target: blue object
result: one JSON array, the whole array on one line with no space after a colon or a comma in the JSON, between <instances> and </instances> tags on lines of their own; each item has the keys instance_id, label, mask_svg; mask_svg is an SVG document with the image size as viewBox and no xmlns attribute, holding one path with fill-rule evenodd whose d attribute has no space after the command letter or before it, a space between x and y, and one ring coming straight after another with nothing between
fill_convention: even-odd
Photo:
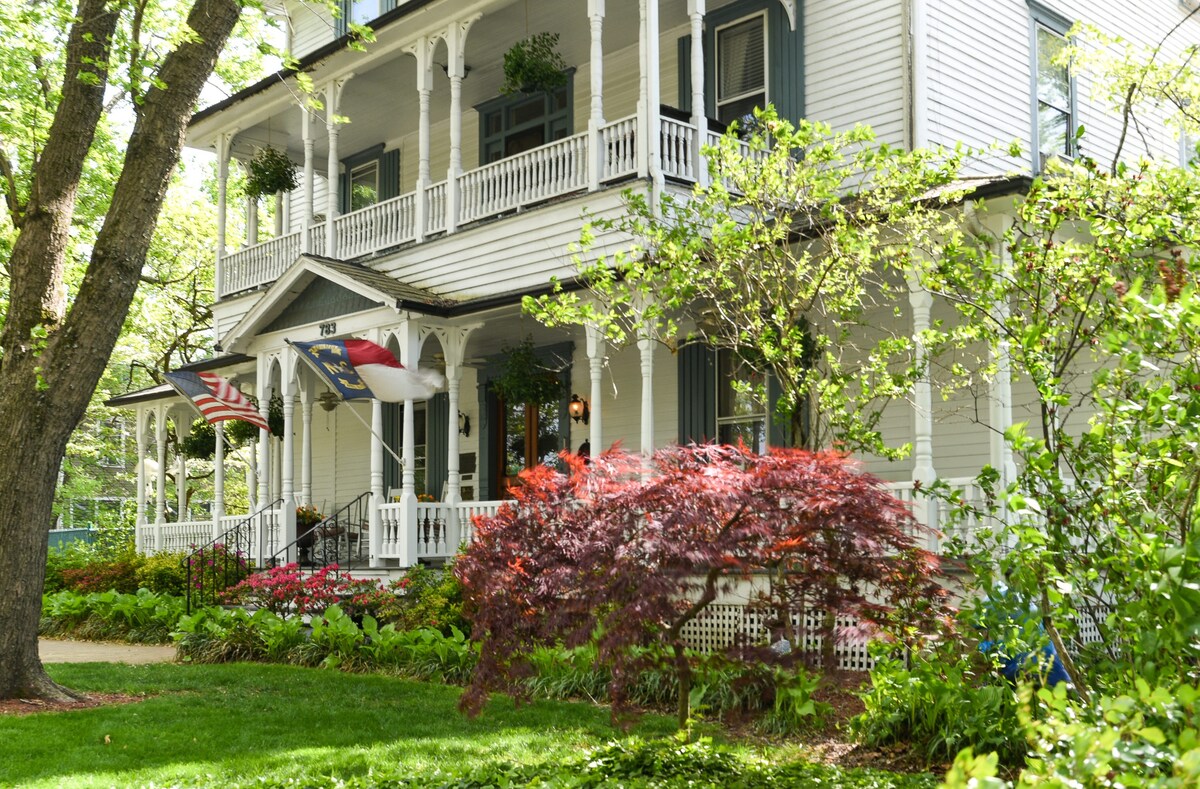
<instances>
[{"instance_id":1,"label":"blue object","mask_svg":"<svg viewBox=\"0 0 1200 789\"><path fill-rule=\"evenodd\" d=\"M1053 643L1047 643L1035 658L1033 652L1021 652L1011 656L1007 656L1004 640L993 641L989 639L979 643L979 651L985 654L996 652L1005 661L1000 673L1008 680L1015 683L1022 673L1033 674L1039 676L1045 671L1044 683L1051 687L1064 682L1072 685L1072 681L1056 651ZM1011 603L1016 602L1009 596L1007 587L1001 585L996 588L1000 594L998 599L989 600L989 603L1009 603L1008 610L1001 614L1002 618L1018 623L1032 623L1037 617L1036 608L1030 603L1027 613L1012 610ZM1044 634L1044 629L1040 621L1036 619L1038 633ZM999 611L1001 607L993 605L991 610Z\"/></svg>"}]
</instances>

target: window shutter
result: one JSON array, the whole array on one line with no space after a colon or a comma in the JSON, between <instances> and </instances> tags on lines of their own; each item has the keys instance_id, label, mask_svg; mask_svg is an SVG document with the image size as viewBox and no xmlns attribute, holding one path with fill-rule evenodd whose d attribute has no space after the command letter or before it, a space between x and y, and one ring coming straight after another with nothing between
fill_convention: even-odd
<instances>
[{"instance_id":1,"label":"window shutter","mask_svg":"<svg viewBox=\"0 0 1200 789\"><path fill-rule=\"evenodd\" d=\"M350 194L350 181L348 172L343 172L338 174L338 191L339 215L343 215L349 212L349 207L351 203Z\"/></svg>"},{"instance_id":2,"label":"window shutter","mask_svg":"<svg viewBox=\"0 0 1200 789\"><path fill-rule=\"evenodd\" d=\"M712 349L701 343L693 343L680 349L678 357L679 444L687 444L692 442L701 443L713 440L716 434L716 356Z\"/></svg>"},{"instance_id":3,"label":"window shutter","mask_svg":"<svg viewBox=\"0 0 1200 789\"><path fill-rule=\"evenodd\" d=\"M426 492L432 495L441 502L444 484L448 478L448 440L449 418L449 393L437 393L428 402L427 408L426 457Z\"/></svg>"},{"instance_id":4,"label":"window shutter","mask_svg":"<svg viewBox=\"0 0 1200 789\"><path fill-rule=\"evenodd\" d=\"M350 18L352 0L339 0L338 5L340 13L337 19L335 19L335 33L337 37L345 36L348 31L348 21Z\"/></svg>"},{"instance_id":5,"label":"window shutter","mask_svg":"<svg viewBox=\"0 0 1200 789\"><path fill-rule=\"evenodd\" d=\"M400 175L399 171L400 163L400 149L385 151L379 158L379 197L380 201L396 197L400 194Z\"/></svg>"},{"instance_id":6,"label":"window shutter","mask_svg":"<svg viewBox=\"0 0 1200 789\"><path fill-rule=\"evenodd\" d=\"M805 115L805 88L803 11L798 7L795 31L789 27L789 20L783 5L773 1L768 8L768 30L767 37L770 62L768 66L768 97L775 107L779 116L796 124Z\"/></svg>"},{"instance_id":7,"label":"window shutter","mask_svg":"<svg viewBox=\"0 0 1200 789\"><path fill-rule=\"evenodd\" d=\"M768 445L774 447L791 447L790 436L790 426L787 420L778 414L776 406L782 394L782 389L776 376L768 373L767 380L767 397L768 409L767 413L768 427Z\"/></svg>"},{"instance_id":8,"label":"window shutter","mask_svg":"<svg viewBox=\"0 0 1200 789\"><path fill-rule=\"evenodd\" d=\"M691 65L692 39L689 34L678 39L677 48L678 91L677 106L686 113L691 113L691 94L692 90L691 79Z\"/></svg>"},{"instance_id":9,"label":"window shutter","mask_svg":"<svg viewBox=\"0 0 1200 789\"><path fill-rule=\"evenodd\" d=\"M383 421L382 428L385 445L398 454L402 451L403 403L388 403L383 404ZM401 487L402 482L400 466L390 452L384 451L384 491L386 495L389 490Z\"/></svg>"},{"instance_id":10,"label":"window shutter","mask_svg":"<svg viewBox=\"0 0 1200 789\"><path fill-rule=\"evenodd\" d=\"M477 462L478 478L476 498L481 500L497 498L498 492L495 478L496 472L496 429L491 422L498 411L497 396L490 390L490 381L482 381L478 387L479 417L477 431L479 446L479 454Z\"/></svg>"}]
</instances>

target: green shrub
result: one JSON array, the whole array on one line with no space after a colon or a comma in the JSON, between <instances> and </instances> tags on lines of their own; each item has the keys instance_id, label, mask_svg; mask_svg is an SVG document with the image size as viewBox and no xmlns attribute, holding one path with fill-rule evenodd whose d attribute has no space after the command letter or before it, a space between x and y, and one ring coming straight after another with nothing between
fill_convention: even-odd
<instances>
[{"instance_id":1,"label":"green shrub","mask_svg":"<svg viewBox=\"0 0 1200 789\"><path fill-rule=\"evenodd\" d=\"M181 596L185 594L186 580L186 571L184 563L187 554L180 553L162 553L144 557L136 572L136 578L138 586L157 593Z\"/></svg>"},{"instance_id":2,"label":"green shrub","mask_svg":"<svg viewBox=\"0 0 1200 789\"><path fill-rule=\"evenodd\" d=\"M391 588L396 594L396 599L373 613L381 621L393 623L398 630L412 630L429 627L437 629L447 635L455 628L465 633L470 634L469 622L462 615L462 588L450 565L440 569L431 569L422 565L417 565L408 569L403 577L393 583Z\"/></svg>"},{"instance_id":3,"label":"green shrub","mask_svg":"<svg viewBox=\"0 0 1200 789\"><path fill-rule=\"evenodd\" d=\"M915 659L910 669L896 660L879 660L871 673L871 688L862 696L866 710L851 721L851 731L865 745L872 747L896 743L906 743L929 763L951 761L962 748L972 746L976 752L995 751L1004 764L1014 766L1022 765L1026 748L1018 716L1019 702L1015 691L982 661L975 663L968 657L956 657L947 650L929 659Z\"/></svg>"},{"instance_id":4,"label":"green shrub","mask_svg":"<svg viewBox=\"0 0 1200 789\"><path fill-rule=\"evenodd\" d=\"M100 566L122 561L136 564L139 559L135 549L133 528L124 527L110 527L93 530L93 539L90 543L79 540L48 550L44 593L56 592L70 587L63 574L70 570L81 570L92 565ZM136 582L133 587L122 591L136 591ZM79 578L81 573L73 573L72 578Z\"/></svg>"},{"instance_id":5,"label":"green shrub","mask_svg":"<svg viewBox=\"0 0 1200 789\"><path fill-rule=\"evenodd\" d=\"M56 635L101 640L120 640L138 643L170 643L171 634L185 612L185 601L180 597L155 593L142 589L133 595L112 590L85 594L66 590L44 596L39 631L42 635Z\"/></svg>"},{"instance_id":6,"label":"green shrub","mask_svg":"<svg viewBox=\"0 0 1200 789\"><path fill-rule=\"evenodd\" d=\"M63 569L62 574L62 581L65 589L82 593L109 591L131 594L137 591L138 587L137 575L141 559L136 558L91 563L79 568Z\"/></svg>"}]
</instances>

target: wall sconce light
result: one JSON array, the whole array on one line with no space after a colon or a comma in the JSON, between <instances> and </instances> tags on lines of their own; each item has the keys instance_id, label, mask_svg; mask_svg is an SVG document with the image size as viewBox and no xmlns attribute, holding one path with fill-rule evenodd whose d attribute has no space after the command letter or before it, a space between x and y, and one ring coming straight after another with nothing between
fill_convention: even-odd
<instances>
[{"instance_id":1,"label":"wall sconce light","mask_svg":"<svg viewBox=\"0 0 1200 789\"><path fill-rule=\"evenodd\" d=\"M459 433L466 437L470 437L471 427L470 416L460 411L458 413Z\"/></svg>"},{"instance_id":2,"label":"wall sconce light","mask_svg":"<svg viewBox=\"0 0 1200 789\"><path fill-rule=\"evenodd\" d=\"M317 403L325 412L332 412L340 404L340 399L336 393L331 391L325 391L320 394L317 399Z\"/></svg>"},{"instance_id":3,"label":"wall sconce light","mask_svg":"<svg viewBox=\"0 0 1200 789\"><path fill-rule=\"evenodd\" d=\"M585 425L589 423L590 411L587 401L583 400L577 394L573 394L568 405L568 411L571 418L577 423L582 421Z\"/></svg>"}]
</instances>

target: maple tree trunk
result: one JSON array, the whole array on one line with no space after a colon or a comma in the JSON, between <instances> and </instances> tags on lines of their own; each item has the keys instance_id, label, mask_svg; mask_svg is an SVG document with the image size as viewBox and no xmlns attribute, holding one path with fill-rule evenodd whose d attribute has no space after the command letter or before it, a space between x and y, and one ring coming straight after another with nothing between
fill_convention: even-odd
<instances>
[{"instance_id":1,"label":"maple tree trunk","mask_svg":"<svg viewBox=\"0 0 1200 789\"><path fill-rule=\"evenodd\" d=\"M9 308L0 342L0 561L0 698L70 699L75 695L55 684L44 671L37 653L37 631L55 484L69 436L83 414L118 337L135 292L170 175L178 161L187 124L201 90L242 10L236 0L196 0L186 21L198 38L182 43L162 60L158 75L165 87L151 87L143 98L108 212L96 239L88 267L69 312L63 283L70 228L81 174L103 107L107 74L92 64L109 62L108 48L119 18L105 0L80 0L68 42L62 94L42 155L34 170L32 195L9 261L11 280Z\"/></svg>"}]
</instances>

